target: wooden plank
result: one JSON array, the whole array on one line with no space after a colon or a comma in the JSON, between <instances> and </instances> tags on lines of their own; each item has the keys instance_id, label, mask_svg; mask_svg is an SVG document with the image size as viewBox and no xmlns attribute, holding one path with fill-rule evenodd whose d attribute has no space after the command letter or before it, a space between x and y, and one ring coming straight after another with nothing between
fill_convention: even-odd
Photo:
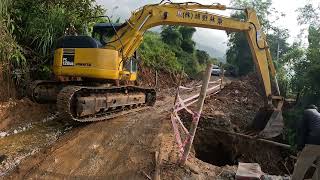
<instances>
[{"instance_id":1,"label":"wooden plank","mask_svg":"<svg viewBox=\"0 0 320 180\"><path fill-rule=\"evenodd\" d=\"M273 145L287 149L290 149L291 147L291 146L287 144L283 144L278 142L273 141L260 138L257 138L253 136L243 134L234 132L226 131L215 128L211 128L210 130L212 130L224 133L238 136L249 139L258 141Z\"/></svg>"},{"instance_id":2,"label":"wooden plank","mask_svg":"<svg viewBox=\"0 0 320 180\"><path fill-rule=\"evenodd\" d=\"M180 163L181 165L185 165L187 159L191 149L193 142L193 141L197 128L201 112L202 112L204 102L206 95L209 82L211 75L212 68L212 64L208 64L206 70L205 75L204 73L202 84L203 82L200 93L195 116L196 119L193 120L190 126L190 130L189 133L190 133L188 141L186 143L182 157Z\"/></svg>"}]
</instances>

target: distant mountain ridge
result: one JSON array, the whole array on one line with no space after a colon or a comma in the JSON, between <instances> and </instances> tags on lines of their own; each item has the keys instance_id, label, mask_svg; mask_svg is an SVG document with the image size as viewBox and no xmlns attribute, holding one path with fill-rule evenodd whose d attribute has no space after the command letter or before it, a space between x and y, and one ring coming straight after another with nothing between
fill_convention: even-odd
<instances>
[{"instance_id":1,"label":"distant mountain ridge","mask_svg":"<svg viewBox=\"0 0 320 180\"><path fill-rule=\"evenodd\" d=\"M206 51L210 56L216 58L220 61L224 63L226 62L225 52L222 50L217 49L213 47L208 46L197 42L196 45L196 46L198 49Z\"/></svg>"}]
</instances>

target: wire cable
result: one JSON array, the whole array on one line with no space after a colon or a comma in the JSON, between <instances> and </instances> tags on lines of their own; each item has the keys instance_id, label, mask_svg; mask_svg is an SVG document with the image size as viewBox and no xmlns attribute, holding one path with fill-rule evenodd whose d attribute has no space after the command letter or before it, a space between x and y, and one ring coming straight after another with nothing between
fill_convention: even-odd
<instances>
[{"instance_id":1,"label":"wire cable","mask_svg":"<svg viewBox=\"0 0 320 180\"><path fill-rule=\"evenodd\" d=\"M122 47L121 53L122 55L122 61L124 58L124 53L123 55L124 46L121 40L121 39L118 34L116 29L111 21L110 17L108 16L106 16L109 22L113 28L114 31L116 35L119 40L120 43Z\"/></svg>"}]
</instances>

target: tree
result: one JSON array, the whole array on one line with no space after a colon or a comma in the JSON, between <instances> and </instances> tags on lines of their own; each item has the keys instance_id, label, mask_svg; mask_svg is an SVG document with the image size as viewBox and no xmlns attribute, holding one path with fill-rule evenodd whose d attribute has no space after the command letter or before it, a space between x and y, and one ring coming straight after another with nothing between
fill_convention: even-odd
<instances>
[{"instance_id":1,"label":"tree","mask_svg":"<svg viewBox=\"0 0 320 180\"><path fill-rule=\"evenodd\" d=\"M229 49L228 49L226 54L227 60L227 62L233 65L236 69L240 76L241 75L245 75L253 71L254 67L254 65L249 45L246 37L244 33L231 33L233 34L229 34L229 44L228 42Z\"/></svg>"},{"instance_id":2,"label":"tree","mask_svg":"<svg viewBox=\"0 0 320 180\"><path fill-rule=\"evenodd\" d=\"M185 51L191 53L193 53L195 50L195 43L192 39L193 34L197 31L196 30L194 27L180 26L179 29L180 35L181 33L182 39L181 48Z\"/></svg>"},{"instance_id":3,"label":"tree","mask_svg":"<svg viewBox=\"0 0 320 180\"><path fill-rule=\"evenodd\" d=\"M300 93L301 97L301 102L303 106L310 103L320 104L320 82L318 81L319 77L320 69L320 24L318 20L320 17L320 7L315 8L311 4L307 4L303 7L298 9L299 13L298 20L300 24L308 26L308 47L305 56L300 60L294 64L294 75L292 79L292 86L295 91Z\"/></svg>"},{"instance_id":4,"label":"tree","mask_svg":"<svg viewBox=\"0 0 320 180\"><path fill-rule=\"evenodd\" d=\"M176 57L174 52L170 49L169 45L163 42L159 34L154 32L150 32L148 31L144 36L144 40L139 49L139 52L142 58L144 65L151 67L169 72L171 72L175 73L181 70L181 66L177 60L177 57Z\"/></svg>"},{"instance_id":5,"label":"tree","mask_svg":"<svg viewBox=\"0 0 320 180\"><path fill-rule=\"evenodd\" d=\"M281 59L288 69L290 80L290 89L293 94L299 94L299 98L296 106L288 112L285 113L287 119L289 123L294 125L296 121L302 118L303 111L306 106L312 103L313 104L320 105L320 85L319 81L320 65L320 25L319 20L320 16L320 7L316 8L312 6L312 4L308 3L303 7L298 9L299 15L297 19L302 28L302 34L308 33L308 45L307 49L303 48L299 43L295 43L290 47L288 52L284 55L285 56ZM300 36L301 39L304 36ZM295 133L289 133L290 135Z\"/></svg>"},{"instance_id":6,"label":"tree","mask_svg":"<svg viewBox=\"0 0 320 180\"><path fill-rule=\"evenodd\" d=\"M268 18L271 13L278 14L272 7L271 9L272 1L270 0L265 1L261 0L233 0L232 3L233 6L242 7L250 7L255 9L256 11L264 32L267 32L268 41L272 55L276 57L277 52L278 48L278 42L280 45L281 51L280 58L286 52L288 48L288 44L286 43L287 37L288 39L288 34L287 30L279 29L273 26L273 22ZM227 32L229 39L227 54L227 62L234 66L238 71L240 75L245 75L254 70L254 65L250 48L248 44L247 39L244 33L233 33ZM231 15L231 16L235 18L242 19L246 18L244 13L238 11Z\"/></svg>"},{"instance_id":7,"label":"tree","mask_svg":"<svg viewBox=\"0 0 320 180\"><path fill-rule=\"evenodd\" d=\"M318 26L319 28L320 24L319 20L320 18L320 6L316 8L315 7L314 8L312 4L308 3L303 7L298 9L299 14L297 19L300 25L307 25Z\"/></svg>"},{"instance_id":8,"label":"tree","mask_svg":"<svg viewBox=\"0 0 320 180\"><path fill-rule=\"evenodd\" d=\"M104 9L95 3L95 0L84 0L80 1L74 0L55 0L51 1L45 0L18 0L12 1L6 0L2 0L0 7L0 30L2 42L0 46L0 54L6 54L1 59L8 61L3 69L6 74L8 79L14 79L15 84L18 85L17 89L22 90L24 89L30 80L30 77L34 79L48 79L51 75L51 66L50 61L53 56L54 45L57 39L64 35L65 28L71 25L74 26L79 35L84 32L83 26L92 23L92 17L104 14Z\"/></svg>"},{"instance_id":9,"label":"tree","mask_svg":"<svg viewBox=\"0 0 320 180\"><path fill-rule=\"evenodd\" d=\"M308 39L309 45L307 51L307 55L306 53L307 60L308 61L303 64L306 66L306 69L303 76L304 80L304 87L305 93L306 93L315 97L314 102L315 103L320 103L320 83L318 79L319 79L320 67L320 28L311 26L309 28L308 34L309 33Z\"/></svg>"},{"instance_id":10,"label":"tree","mask_svg":"<svg viewBox=\"0 0 320 180\"><path fill-rule=\"evenodd\" d=\"M161 33L161 37L163 41L164 42L177 48L181 46L183 37L182 36L180 32L178 30L179 26L163 26L162 29Z\"/></svg>"},{"instance_id":11,"label":"tree","mask_svg":"<svg viewBox=\"0 0 320 180\"><path fill-rule=\"evenodd\" d=\"M178 61L184 69L187 74L192 76L193 75L197 74L200 70L201 68L197 58L196 59L195 50L195 43L192 39L193 34L197 31L194 27L180 26L163 26L162 29L161 35L163 42L165 42L172 51L174 51Z\"/></svg>"},{"instance_id":12,"label":"tree","mask_svg":"<svg viewBox=\"0 0 320 180\"><path fill-rule=\"evenodd\" d=\"M288 52L289 48L290 48L288 43L287 42L288 37L289 39L289 34L288 29L283 29L275 27L273 27L273 29L272 33L267 34L267 39L271 54L274 60L277 61L278 51L279 49L279 58L281 58Z\"/></svg>"},{"instance_id":13,"label":"tree","mask_svg":"<svg viewBox=\"0 0 320 180\"><path fill-rule=\"evenodd\" d=\"M197 58L199 63L201 64L205 64L209 61L210 57L208 53L206 51L200 50L196 50L196 56Z\"/></svg>"}]
</instances>

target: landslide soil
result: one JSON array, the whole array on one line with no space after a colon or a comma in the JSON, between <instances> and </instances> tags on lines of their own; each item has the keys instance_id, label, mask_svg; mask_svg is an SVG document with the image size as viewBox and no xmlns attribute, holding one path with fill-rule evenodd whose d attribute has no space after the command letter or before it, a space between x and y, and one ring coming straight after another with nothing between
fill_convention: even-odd
<instances>
[{"instance_id":1,"label":"landslide soil","mask_svg":"<svg viewBox=\"0 0 320 180\"><path fill-rule=\"evenodd\" d=\"M248 125L252 122L256 114L263 105L264 100L261 95L260 82L255 74L252 74L235 81L230 84L226 85L222 91L215 95L211 96L205 100L202 117L201 117L194 145L196 152L196 157L207 162L217 165L236 165L240 162L244 162L259 163L265 173L277 175L283 175L292 172L294 164L291 159L287 158L291 155L289 151L270 144L263 143L250 139L242 138L238 136L231 135L227 133L215 130L217 129L229 132L245 133L248 129ZM192 117L184 112L183 114L185 119L189 122Z\"/></svg>"},{"instance_id":2,"label":"landslide soil","mask_svg":"<svg viewBox=\"0 0 320 180\"><path fill-rule=\"evenodd\" d=\"M5 131L17 126L22 126L29 123L41 121L47 117L50 111L50 107L47 105L42 105L31 102L29 99L25 98L24 99L18 100L14 99L10 99L9 101L4 102L0 102L0 131Z\"/></svg>"}]
</instances>

